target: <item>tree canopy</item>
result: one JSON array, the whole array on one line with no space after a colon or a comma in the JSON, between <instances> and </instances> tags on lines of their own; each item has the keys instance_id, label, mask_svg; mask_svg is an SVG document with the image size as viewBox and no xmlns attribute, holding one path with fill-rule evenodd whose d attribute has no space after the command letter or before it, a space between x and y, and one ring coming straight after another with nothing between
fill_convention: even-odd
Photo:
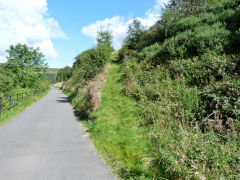
<instances>
[{"instance_id":1,"label":"tree canopy","mask_svg":"<svg viewBox=\"0 0 240 180\"><path fill-rule=\"evenodd\" d=\"M37 88L41 86L41 84L44 80L44 72L46 71L47 65L45 62L45 58L43 54L40 50L39 48L29 47L28 45L24 44L18 44L16 45L11 45L6 51L8 55L7 56L7 62L1 65L0 67L2 70L0 73L0 79L2 80L0 84L0 92L6 92L14 88Z\"/></svg>"},{"instance_id":2,"label":"tree canopy","mask_svg":"<svg viewBox=\"0 0 240 180\"><path fill-rule=\"evenodd\" d=\"M97 40L96 38L98 47L101 46L106 46L111 47L112 43L112 37L113 39L112 32L109 30L100 30L99 32L98 30Z\"/></svg>"}]
</instances>

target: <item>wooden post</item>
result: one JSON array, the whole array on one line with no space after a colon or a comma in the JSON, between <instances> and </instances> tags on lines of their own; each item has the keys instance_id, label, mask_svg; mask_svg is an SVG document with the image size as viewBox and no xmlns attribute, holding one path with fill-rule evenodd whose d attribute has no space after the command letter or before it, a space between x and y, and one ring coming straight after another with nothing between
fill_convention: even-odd
<instances>
[{"instance_id":1,"label":"wooden post","mask_svg":"<svg viewBox=\"0 0 240 180\"><path fill-rule=\"evenodd\" d=\"M0 97L0 118L1 120L2 108L2 97Z\"/></svg>"},{"instance_id":2,"label":"wooden post","mask_svg":"<svg viewBox=\"0 0 240 180\"><path fill-rule=\"evenodd\" d=\"M11 99L12 96L10 94L9 106L9 110L11 110L11 101L12 97Z\"/></svg>"}]
</instances>

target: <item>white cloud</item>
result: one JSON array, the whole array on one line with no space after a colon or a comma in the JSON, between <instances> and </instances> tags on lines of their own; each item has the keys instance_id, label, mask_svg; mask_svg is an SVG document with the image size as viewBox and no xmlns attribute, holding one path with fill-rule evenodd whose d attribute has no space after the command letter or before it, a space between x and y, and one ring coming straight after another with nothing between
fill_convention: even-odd
<instances>
[{"instance_id":1,"label":"white cloud","mask_svg":"<svg viewBox=\"0 0 240 180\"><path fill-rule=\"evenodd\" d=\"M0 56L0 63L5 63L7 60L5 56Z\"/></svg>"},{"instance_id":2,"label":"white cloud","mask_svg":"<svg viewBox=\"0 0 240 180\"><path fill-rule=\"evenodd\" d=\"M105 30L109 28L112 31L113 35L113 45L115 48L119 48L121 45L121 43L125 36L128 29L128 26L131 22L131 20L127 21L125 21L124 17L116 16L115 16L111 18L107 18L103 20L98 21L95 23L88 26L83 27L82 32L83 34L93 38L94 40L96 39L98 30L102 29Z\"/></svg>"},{"instance_id":3,"label":"white cloud","mask_svg":"<svg viewBox=\"0 0 240 180\"><path fill-rule=\"evenodd\" d=\"M157 0L156 5L155 4L154 9L159 9L160 10L166 6L169 2L169 0Z\"/></svg>"},{"instance_id":4,"label":"white cloud","mask_svg":"<svg viewBox=\"0 0 240 180\"><path fill-rule=\"evenodd\" d=\"M123 41L126 36L128 30L128 26L132 23L133 19L133 18L126 19L123 17L119 16L115 16L111 18L105 18L107 19L97 21L94 23L89 25L82 28L82 33L87 36L91 37L92 39L96 40L97 34L97 33L100 29L107 30L105 29L109 29L112 31L113 35L113 45L115 49L119 49L121 46ZM156 0L156 2L155 6L151 9L150 9L145 13L145 17L135 17L139 20L140 20L143 25L147 28L151 27L160 17L161 11L169 1L170 0Z\"/></svg>"},{"instance_id":5,"label":"white cloud","mask_svg":"<svg viewBox=\"0 0 240 180\"><path fill-rule=\"evenodd\" d=\"M53 18L47 17L47 0L0 0L0 53L1 57L6 55L5 50L9 48L10 45L20 43L25 43L31 46L37 47L38 46L47 58L52 59L56 59L58 53L54 48L51 39L54 38L66 38L65 33L61 29L57 21ZM4 59L0 57L0 62Z\"/></svg>"}]
</instances>

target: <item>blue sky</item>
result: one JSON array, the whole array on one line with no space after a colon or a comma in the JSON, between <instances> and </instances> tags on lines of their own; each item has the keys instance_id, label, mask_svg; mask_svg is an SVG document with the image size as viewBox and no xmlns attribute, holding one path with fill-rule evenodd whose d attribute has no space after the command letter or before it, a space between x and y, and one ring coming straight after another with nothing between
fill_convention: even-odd
<instances>
[{"instance_id":1,"label":"blue sky","mask_svg":"<svg viewBox=\"0 0 240 180\"><path fill-rule=\"evenodd\" d=\"M14 0L0 1L0 38L3 39L0 43L0 62L6 61L6 55L5 51L9 46L10 44L23 43L36 47L40 47L41 51L45 54L49 67L55 67L60 68L72 64L76 56L83 51L93 47L95 44L96 33L98 29L109 27L113 31L114 41L113 45L117 49L121 47L121 43L126 34L128 25L132 22L133 18L138 18L144 26L149 27L154 24L159 17L160 13L160 9L167 0L97 0L89 0L85 1L81 0L38 0L34 1L24 0Z\"/></svg>"}]
</instances>

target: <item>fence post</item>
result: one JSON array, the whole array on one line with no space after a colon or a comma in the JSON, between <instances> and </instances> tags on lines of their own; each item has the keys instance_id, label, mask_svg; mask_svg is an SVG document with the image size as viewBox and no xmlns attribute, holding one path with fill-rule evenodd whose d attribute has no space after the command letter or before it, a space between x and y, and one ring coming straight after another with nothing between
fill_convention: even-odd
<instances>
[{"instance_id":1,"label":"fence post","mask_svg":"<svg viewBox=\"0 0 240 180\"><path fill-rule=\"evenodd\" d=\"M7 103L9 103L8 108L5 109L11 110L12 108L13 107L18 104L18 100L19 101L23 101L24 99L24 94L26 94L26 96L32 96L30 95L34 96L38 92L40 91L41 93L41 90L34 90L32 91L24 92L10 95L2 97L0 97L0 118L1 120L2 112L5 111L4 107L2 106L6 104L6 108L7 107ZM3 102L3 98L7 98L5 99L9 98L9 101L4 103ZM12 102L17 101L17 104L16 102L15 104L11 102L14 101ZM16 96L18 97L15 97ZM14 99L15 98L17 99Z\"/></svg>"},{"instance_id":2,"label":"fence post","mask_svg":"<svg viewBox=\"0 0 240 180\"><path fill-rule=\"evenodd\" d=\"M0 97L0 118L1 120L2 108L2 97Z\"/></svg>"},{"instance_id":3,"label":"fence post","mask_svg":"<svg viewBox=\"0 0 240 180\"><path fill-rule=\"evenodd\" d=\"M9 110L11 110L11 101L12 97L11 99L12 96L10 94L9 106Z\"/></svg>"}]
</instances>

